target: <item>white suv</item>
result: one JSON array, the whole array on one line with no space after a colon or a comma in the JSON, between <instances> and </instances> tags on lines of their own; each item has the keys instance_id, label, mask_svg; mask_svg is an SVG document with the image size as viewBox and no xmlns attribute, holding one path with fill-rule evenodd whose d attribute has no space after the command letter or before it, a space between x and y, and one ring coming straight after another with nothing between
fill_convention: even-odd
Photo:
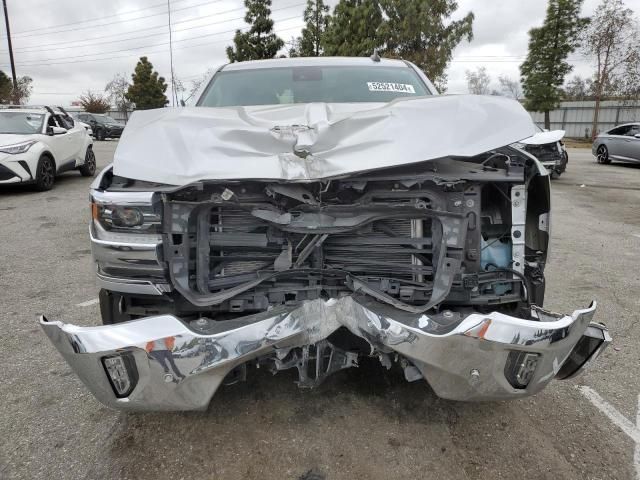
<instances>
[{"instance_id":1,"label":"white suv","mask_svg":"<svg viewBox=\"0 0 640 480\"><path fill-rule=\"evenodd\" d=\"M78 169L83 176L94 176L96 169L96 162L92 147L93 142L84 126L75 122L62 108L58 113L48 107L38 108L11 108L0 110L0 185L26 183L34 184L36 189L42 191L52 189L56 175L68 170Z\"/></svg>"}]
</instances>

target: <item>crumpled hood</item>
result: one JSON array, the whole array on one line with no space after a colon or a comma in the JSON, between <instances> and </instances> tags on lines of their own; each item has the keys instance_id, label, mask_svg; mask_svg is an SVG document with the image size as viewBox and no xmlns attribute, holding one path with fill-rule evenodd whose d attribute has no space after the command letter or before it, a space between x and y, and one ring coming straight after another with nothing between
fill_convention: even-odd
<instances>
[{"instance_id":1,"label":"crumpled hood","mask_svg":"<svg viewBox=\"0 0 640 480\"><path fill-rule=\"evenodd\" d=\"M565 134L565 130L556 130L552 131L543 131L537 133L531 137L524 139L520 142L527 145L542 145L556 142L562 140Z\"/></svg>"},{"instance_id":2,"label":"crumpled hood","mask_svg":"<svg viewBox=\"0 0 640 480\"><path fill-rule=\"evenodd\" d=\"M251 107L206 108L202 107L170 108L134 112L124 131L114 157L114 175L172 185L184 185L198 180L215 179L274 179L296 181L307 181L452 156L471 157L519 141L537 133L531 117L518 102L501 97L491 96L460 95L401 99L385 104L330 104L320 103Z\"/></svg>"}]
</instances>

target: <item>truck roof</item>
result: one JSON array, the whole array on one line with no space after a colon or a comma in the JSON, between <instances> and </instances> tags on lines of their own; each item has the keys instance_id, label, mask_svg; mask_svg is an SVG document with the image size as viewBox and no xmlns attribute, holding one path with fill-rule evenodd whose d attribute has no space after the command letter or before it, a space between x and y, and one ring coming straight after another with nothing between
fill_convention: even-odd
<instances>
[{"instance_id":1,"label":"truck roof","mask_svg":"<svg viewBox=\"0 0 640 480\"><path fill-rule=\"evenodd\" d=\"M231 63L224 66L221 70L227 71L246 70L261 68L295 67L302 66L382 66L389 67L408 68L409 66L404 60L382 58L378 61L374 61L369 57L294 57L292 58L281 58L262 60L257 60Z\"/></svg>"}]
</instances>

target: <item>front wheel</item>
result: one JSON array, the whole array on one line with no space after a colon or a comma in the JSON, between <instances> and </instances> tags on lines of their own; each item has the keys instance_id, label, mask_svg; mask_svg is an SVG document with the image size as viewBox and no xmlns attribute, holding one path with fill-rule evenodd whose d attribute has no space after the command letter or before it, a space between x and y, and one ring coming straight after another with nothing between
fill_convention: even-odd
<instances>
[{"instance_id":1,"label":"front wheel","mask_svg":"<svg viewBox=\"0 0 640 480\"><path fill-rule=\"evenodd\" d=\"M46 191L52 189L55 181L55 163L51 157L44 155L40 158L38 163L35 182L35 188L39 191Z\"/></svg>"},{"instance_id":2,"label":"front wheel","mask_svg":"<svg viewBox=\"0 0 640 480\"><path fill-rule=\"evenodd\" d=\"M96 170L96 162L95 155L91 147L88 147L85 157L85 161L83 165L79 167L80 174L84 177L94 177Z\"/></svg>"},{"instance_id":3,"label":"front wheel","mask_svg":"<svg viewBox=\"0 0 640 480\"><path fill-rule=\"evenodd\" d=\"M597 162L600 164L607 164L611 163L611 160L608 155L608 150L606 146L604 145L600 145L597 150L596 154Z\"/></svg>"}]
</instances>

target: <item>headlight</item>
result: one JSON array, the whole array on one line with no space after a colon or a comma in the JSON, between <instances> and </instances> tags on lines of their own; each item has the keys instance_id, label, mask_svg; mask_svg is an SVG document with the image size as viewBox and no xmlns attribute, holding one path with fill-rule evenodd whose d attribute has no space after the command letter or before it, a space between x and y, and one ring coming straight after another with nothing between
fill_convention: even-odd
<instances>
[{"instance_id":1,"label":"headlight","mask_svg":"<svg viewBox=\"0 0 640 480\"><path fill-rule=\"evenodd\" d=\"M0 152L10 154L19 154L24 153L28 151L30 147L36 143L36 141L29 141L23 142L18 144L5 146L0 146Z\"/></svg>"},{"instance_id":2,"label":"headlight","mask_svg":"<svg viewBox=\"0 0 640 480\"><path fill-rule=\"evenodd\" d=\"M160 205L152 201L144 202L135 193L120 195L114 193L108 194L93 194L91 207L93 220L99 223L106 231L140 233L159 233L161 224Z\"/></svg>"},{"instance_id":3,"label":"headlight","mask_svg":"<svg viewBox=\"0 0 640 480\"><path fill-rule=\"evenodd\" d=\"M137 207L117 206L111 206L111 221L113 226L131 228L140 226L144 224L144 214L141 208Z\"/></svg>"}]
</instances>

